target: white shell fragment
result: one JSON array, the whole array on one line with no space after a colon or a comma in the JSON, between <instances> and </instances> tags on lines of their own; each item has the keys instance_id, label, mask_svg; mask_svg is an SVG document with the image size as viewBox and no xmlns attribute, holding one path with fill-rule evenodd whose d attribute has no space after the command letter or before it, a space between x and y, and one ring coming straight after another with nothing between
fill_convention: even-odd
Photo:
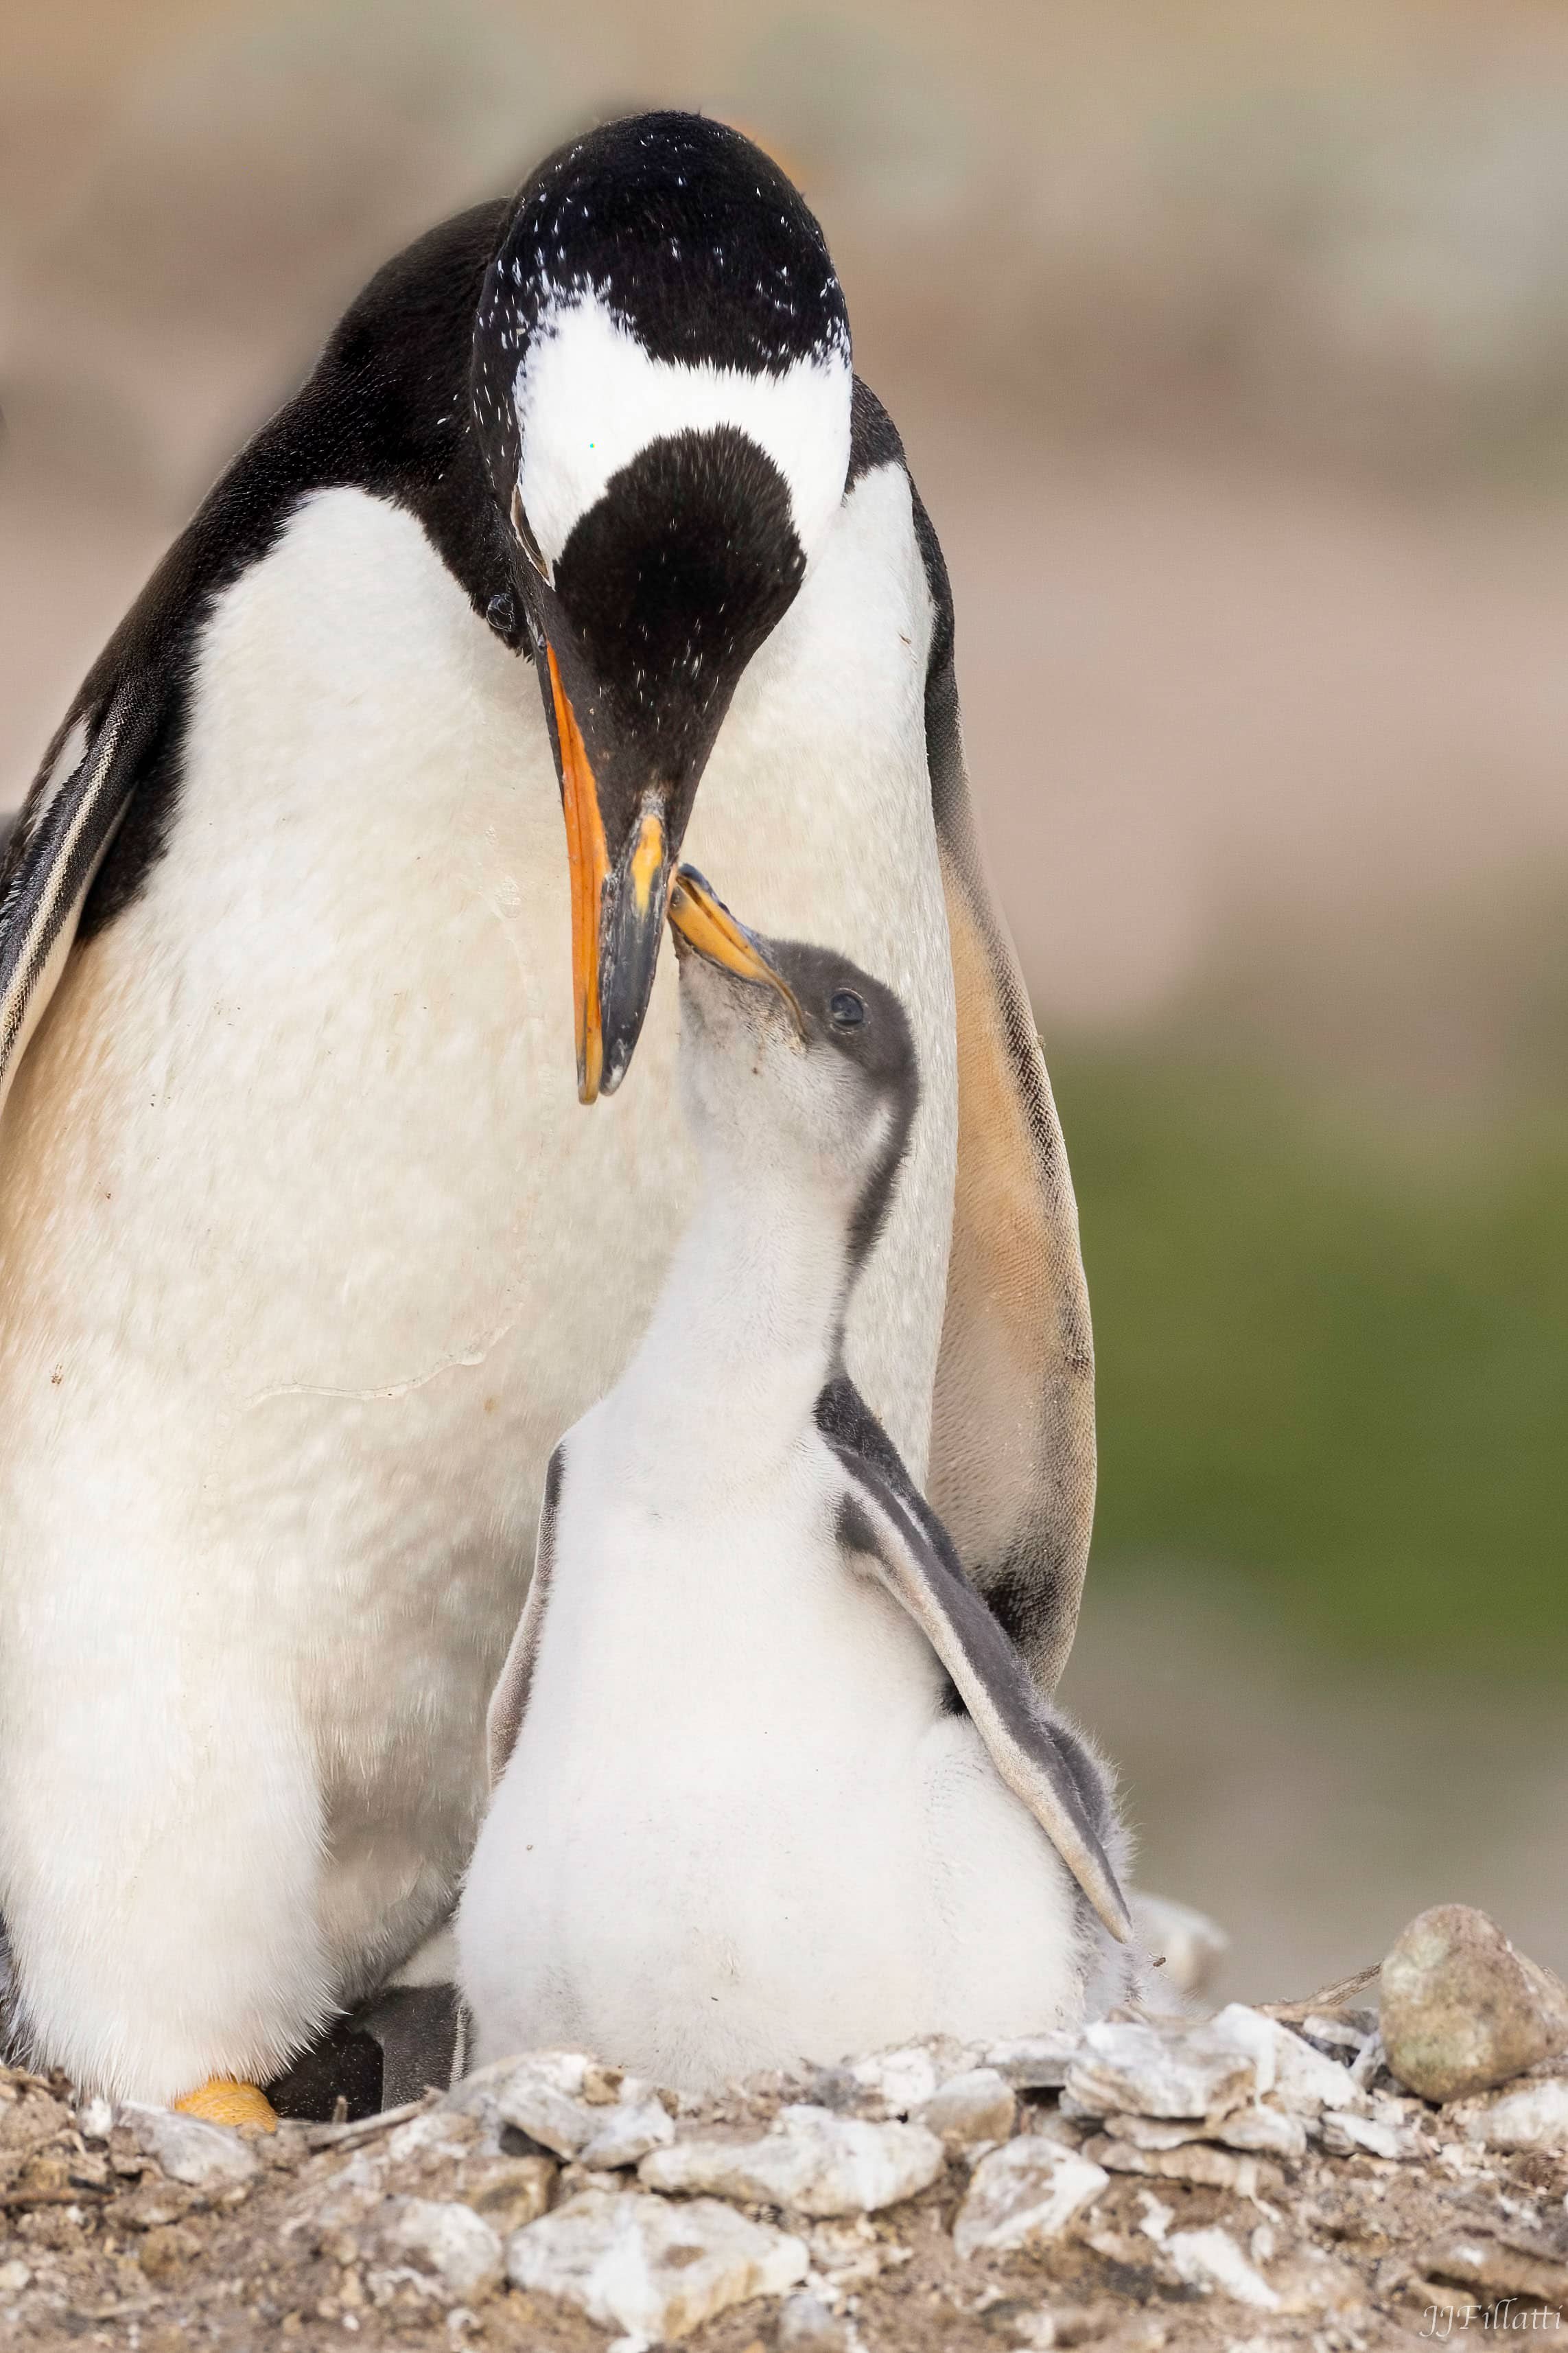
<instances>
[{"instance_id":1,"label":"white shell fragment","mask_svg":"<svg viewBox=\"0 0 1568 2353\"><path fill-rule=\"evenodd\" d=\"M873 2211L921 2192L939 2177L947 2159L942 2140L921 2125L874 2123L805 2105L783 2108L774 2126L761 2139L737 2144L699 2139L656 2151L643 2161L638 2172L646 2187L658 2191L709 2192L821 2218Z\"/></svg>"},{"instance_id":2,"label":"white shell fragment","mask_svg":"<svg viewBox=\"0 0 1568 2353\"><path fill-rule=\"evenodd\" d=\"M640 2192L590 2189L513 2235L507 2251L507 2274L513 2286L569 2303L601 2328L616 2328L655 2342L679 2338L737 2303L760 2295L780 2295L804 2279L810 2258L802 2240L749 2220L710 2199L676 2205Z\"/></svg>"},{"instance_id":3,"label":"white shell fragment","mask_svg":"<svg viewBox=\"0 0 1568 2353\"><path fill-rule=\"evenodd\" d=\"M963 2257L1041 2245L1058 2237L1107 2185L1109 2176L1101 2167L1049 2137L1031 2137L1013 2140L984 2157L976 2168L952 2231L956 2251Z\"/></svg>"}]
</instances>

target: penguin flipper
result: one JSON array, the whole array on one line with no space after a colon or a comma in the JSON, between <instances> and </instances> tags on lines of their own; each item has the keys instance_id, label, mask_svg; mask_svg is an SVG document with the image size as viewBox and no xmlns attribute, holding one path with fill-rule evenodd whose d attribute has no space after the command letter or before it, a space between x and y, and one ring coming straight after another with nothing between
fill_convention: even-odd
<instances>
[{"instance_id":1,"label":"penguin flipper","mask_svg":"<svg viewBox=\"0 0 1568 2353\"><path fill-rule=\"evenodd\" d=\"M1096 1479L1092 1335L1072 1182L1056 1107L1018 960L984 867L964 759L954 659L954 610L946 566L932 523L911 480L912 525L933 609L924 694L925 748L950 936L956 1002L959 1134L946 1303L934 1390L929 1490L969 1570L1021 1648L1042 1691L1054 1690L1072 1645L1088 1558ZM872 393L856 382L851 470L903 459L898 435Z\"/></svg>"},{"instance_id":2,"label":"penguin flipper","mask_svg":"<svg viewBox=\"0 0 1568 2353\"><path fill-rule=\"evenodd\" d=\"M1103 1839L1110 1825L1109 1797L1100 1769L1079 1738L1043 1702L1017 1647L965 1573L945 1528L911 1482L896 1450L846 1376L825 1388L816 1409L817 1425L847 1479L837 1531L842 1546L872 1562L877 1577L921 1629L954 1685L1002 1779L1032 1811L1110 1934L1120 1942L1131 1941L1133 1925Z\"/></svg>"},{"instance_id":3,"label":"penguin flipper","mask_svg":"<svg viewBox=\"0 0 1568 2353\"><path fill-rule=\"evenodd\" d=\"M57 987L75 936L84 901L128 806L156 723L156 698L134 678L123 681L94 719L79 712L62 733L13 830L0 869L0 1108L25 1050ZM73 765L63 752L79 724L84 742Z\"/></svg>"},{"instance_id":4,"label":"penguin flipper","mask_svg":"<svg viewBox=\"0 0 1568 2353\"><path fill-rule=\"evenodd\" d=\"M1074 1192L1050 1082L1016 955L984 875L964 786L963 813L944 828L942 861L956 995L959 1126L947 1292L932 1406L930 1491L973 1575L1022 1649L1042 1691L1054 1691L1072 1646L1088 1560L1096 1482L1093 1342Z\"/></svg>"},{"instance_id":5,"label":"penguin flipper","mask_svg":"<svg viewBox=\"0 0 1568 2353\"><path fill-rule=\"evenodd\" d=\"M489 1704L486 1720L488 1765L492 1790L499 1783L517 1741L524 1715L552 1576L560 1500L564 1472L565 1440L554 1449L548 1463L537 1538L534 1567L521 1615Z\"/></svg>"}]
</instances>

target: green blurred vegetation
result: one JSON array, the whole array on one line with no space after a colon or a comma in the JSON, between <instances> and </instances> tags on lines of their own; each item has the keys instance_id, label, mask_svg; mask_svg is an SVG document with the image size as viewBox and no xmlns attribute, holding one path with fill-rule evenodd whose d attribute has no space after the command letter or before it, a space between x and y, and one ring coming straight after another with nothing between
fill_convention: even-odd
<instances>
[{"instance_id":1,"label":"green blurred vegetation","mask_svg":"<svg viewBox=\"0 0 1568 2353\"><path fill-rule=\"evenodd\" d=\"M1241 1056L1224 1059L1145 1043L1133 1051L1053 1052L1052 1068L1076 1178L1098 1345L1100 1454L1095 1572L1113 1579L1132 1562L1228 1581L1237 1596L1335 1648L1415 1665L1562 1676L1568 1646L1568 1114L1541 1099L1478 1125L1380 1122Z\"/></svg>"}]
</instances>

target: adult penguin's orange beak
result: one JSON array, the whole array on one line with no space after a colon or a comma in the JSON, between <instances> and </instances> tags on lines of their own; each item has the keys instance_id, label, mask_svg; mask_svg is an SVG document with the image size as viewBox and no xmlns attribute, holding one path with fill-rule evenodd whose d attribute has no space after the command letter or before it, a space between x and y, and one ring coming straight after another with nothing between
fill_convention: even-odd
<instances>
[{"instance_id":1,"label":"adult penguin's orange beak","mask_svg":"<svg viewBox=\"0 0 1568 2353\"><path fill-rule=\"evenodd\" d=\"M650 783L620 844L612 851L595 773L552 648L545 649L562 785L570 876L575 1035L579 1098L585 1104L614 1092L626 1071L645 1018L659 949L670 878L667 793Z\"/></svg>"}]
</instances>

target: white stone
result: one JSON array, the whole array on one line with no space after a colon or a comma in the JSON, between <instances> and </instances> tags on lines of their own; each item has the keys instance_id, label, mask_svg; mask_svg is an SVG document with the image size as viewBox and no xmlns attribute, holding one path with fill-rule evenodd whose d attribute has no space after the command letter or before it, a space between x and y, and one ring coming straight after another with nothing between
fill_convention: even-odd
<instances>
[{"instance_id":1,"label":"white stone","mask_svg":"<svg viewBox=\"0 0 1568 2353\"><path fill-rule=\"evenodd\" d=\"M26 2287L32 2276L29 2267L19 2260L12 2259L0 2265L0 2294L8 2297L20 2295Z\"/></svg>"},{"instance_id":2,"label":"white stone","mask_svg":"<svg viewBox=\"0 0 1568 2353\"><path fill-rule=\"evenodd\" d=\"M589 2113L604 2119L600 2129L581 2149L578 2161L587 2168L613 2169L633 2166L650 2152L675 2141L675 2124L660 2101L650 2091L645 2097L626 2096L625 2092L616 2105L591 2109ZM636 2086L637 2079L626 2078L627 2084Z\"/></svg>"},{"instance_id":3,"label":"white stone","mask_svg":"<svg viewBox=\"0 0 1568 2353\"><path fill-rule=\"evenodd\" d=\"M1216 2291L1258 2309L1278 2310L1281 2299L1248 2261L1231 2233L1216 2226L1203 2230L1172 2232L1164 2238L1162 2244L1184 2284L1206 2292Z\"/></svg>"},{"instance_id":4,"label":"white stone","mask_svg":"<svg viewBox=\"0 0 1568 2353\"><path fill-rule=\"evenodd\" d=\"M583 2312L595 2326L640 2334L654 2341L679 2338L732 2305L756 2296L781 2294L805 2278L809 2258L803 2241L746 2219L710 2199L676 2204L640 2192L588 2190L513 2235L507 2250L508 2277L520 2289L561 2299Z\"/></svg>"},{"instance_id":5,"label":"white stone","mask_svg":"<svg viewBox=\"0 0 1568 2353\"><path fill-rule=\"evenodd\" d=\"M1168 2150L1192 2143L1203 2137L1205 2128L1202 2120L1182 2119L1160 2119L1128 2114L1114 2114L1104 2118L1107 2136L1146 2150Z\"/></svg>"},{"instance_id":6,"label":"white stone","mask_svg":"<svg viewBox=\"0 0 1568 2353\"><path fill-rule=\"evenodd\" d=\"M1140 2174L1226 2189L1242 2197L1256 2198L1260 2185L1259 2160L1252 2155L1236 2153L1205 2141L1192 2141L1174 2147L1150 2149L1099 2135L1085 2142L1082 2153L1087 2159L1112 2172Z\"/></svg>"},{"instance_id":7,"label":"white stone","mask_svg":"<svg viewBox=\"0 0 1568 2353\"><path fill-rule=\"evenodd\" d=\"M114 2111L110 2101L100 2094L85 2101L77 2110L77 2125L84 2139L102 2142L108 2140L114 2122Z\"/></svg>"},{"instance_id":8,"label":"white stone","mask_svg":"<svg viewBox=\"0 0 1568 2353\"><path fill-rule=\"evenodd\" d=\"M1071 2221L1108 2185L1107 2171L1055 2140L1032 2137L1016 2139L981 2158L956 2221L953 2232L956 2253L966 2258L983 2251L1003 2252L1043 2243L1060 2235Z\"/></svg>"},{"instance_id":9,"label":"white stone","mask_svg":"<svg viewBox=\"0 0 1568 2353\"><path fill-rule=\"evenodd\" d=\"M506 2266L500 2237L461 2201L407 2199L393 2200L375 2220L374 2229L378 2253L438 2283L444 2292L465 2303L484 2295L500 2284Z\"/></svg>"},{"instance_id":10,"label":"white stone","mask_svg":"<svg viewBox=\"0 0 1568 2353\"><path fill-rule=\"evenodd\" d=\"M539 2052L516 2063L505 2083L497 2087L496 2105L500 2119L563 2158L574 2158L601 2129L603 2113L582 2099L583 2083L588 2062L581 2053Z\"/></svg>"},{"instance_id":11,"label":"white stone","mask_svg":"<svg viewBox=\"0 0 1568 2353\"><path fill-rule=\"evenodd\" d=\"M1325 2109L1319 2126L1324 2147L1333 2153L1343 2155L1360 2151L1390 2160L1417 2159L1428 2153L1424 2137L1410 2125L1394 2101L1380 2102L1371 2116Z\"/></svg>"},{"instance_id":12,"label":"white stone","mask_svg":"<svg viewBox=\"0 0 1568 2353\"><path fill-rule=\"evenodd\" d=\"M1147 2151L1170 2151L1186 2145L1215 2140L1232 2149L1249 2154L1276 2155L1296 2160L1305 2154L1308 2140L1304 2120L1264 2102L1214 2119L1166 2119L1121 2113L1105 2117L1105 2132L1113 2139Z\"/></svg>"},{"instance_id":13,"label":"white stone","mask_svg":"<svg viewBox=\"0 0 1568 2353\"><path fill-rule=\"evenodd\" d=\"M934 2094L940 2080L936 2059L929 2047L916 2044L873 2055L851 2063L847 2072L861 2093L881 2103L889 2116L902 2116Z\"/></svg>"},{"instance_id":14,"label":"white stone","mask_svg":"<svg viewBox=\"0 0 1568 2353\"><path fill-rule=\"evenodd\" d=\"M736 2144L696 2140L655 2151L639 2167L640 2179L651 2189L679 2192L708 2191L750 2202L775 2205L814 2218L874 2211L922 2191L942 2172L946 2159L942 2140L921 2126L845 2117L814 2105L785 2106L768 2133L756 2141Z\"/></svg>"},{"instance_id":15,"label":"white stone","mask_svg":"<svg viewBox=\"0 0 1568 2353\"><path fill-rule=\"evenodd\" d=\"M1263 2101L1254 2105L1233 2112L1216 2123L1213 2137L1232 2149L1299 2159L1306 2154L1307 2132L1305 2119Z\"/></svg>"},{"instance_id":16,"label":"white stone","mask_svg":"<svg viewBox=\"0 0 1568 2353\"><path fill-rule=\"evenodd\" d=\"M1072 2113L1101 2116L1121 2112L1160 2117L1203 2118L1223 2115L1251 2101L1259 2089L1254 2053L1223 2031L1220 2020L1192 2027L1158 2026L1145 2021L1099 2021L1085 2028L1079 2052L1067 2072L1065 2089Z\"/></svg>"},{"instance_id":17,"label":"white stone","mask_svg":"<svg viewBox=\"0 0 1568 2353\"><path fill-rule=\"evenodd\" d=\"M1500 2150L1556 2149L1568 2148L1568 2080L1552 2077L1526 2082L1486 2101L1458 2104L1447 2112L1445 2121L1458 2126L1468 2142Z\"/></svg>"},{"instance_id":18,"label":"white stone","mask_svg":"<svg viewBox=\"0 0 1568 2353\"><path fill-rule=\"evenodd\" d=\"M1324 2055L1285 2025L1244 2004L1226 2005L1210 2022L1210 2033L1253 2056L1258 2094L1271 2094L1279 2105L1310 2121L1328 2106L1342 2112L1365 2112L1368 2101L1346 2067Z\"/></svg>"},{"instance_id":19,"label":"white stone","mask_svg":"<svg viewBox=\"0 0 1568 2353\"><path fill-rule=\"evenodd\" d=\"M633 2165L642 2155L672 2140L674 2126L651 2083L605 2068L585 2053L542 2050L491 2063L458 2085L443 2105L460 2114L478 2116L493 2129L510 2125L563 2159L578 2161L594 2170Z\"/></svg>"},{"instance_id":20,"label":"white stone","mask_svg":"<svg viewBox=\"0 0 1568 2353\"><path fill-rule=\"evenodd\" d=\"M1083 2029L1075 2027L994 2044L984 2054L985 2063L999 2072L1016 2089L1060 2089L1066 2083L1068 2072L1081 2045Z\"/></svg>"},{"instance_id":21,"label":"white stone","mask_svg":"<svg viewBox=\"0 0 1568 2353\"><path fill-rule=\"evenodd\" d=\"M260 2168L255 2151L231 2128L172 2110L130 2104L121 2111L121 2122L131 2130L142 2153L154 2159L167 2178L199 2189L216 2189L250 2181Z\"/></svg>"},{"instance_id":22,"label":"white stone","mask_svg":"<svg viewBox=\"0 0 1568 2353\"><path fill-rule=\"evenodd\" d=\"M1017 2102L1014 2090L998 2071L988 2066L964 2072L946 2081L913 2112L912 2121L937 2134L950 2149L963 2149L983 2142L1005 2141L1012 2136L1016 2117Z\"/></svg>"}]
</instances>

